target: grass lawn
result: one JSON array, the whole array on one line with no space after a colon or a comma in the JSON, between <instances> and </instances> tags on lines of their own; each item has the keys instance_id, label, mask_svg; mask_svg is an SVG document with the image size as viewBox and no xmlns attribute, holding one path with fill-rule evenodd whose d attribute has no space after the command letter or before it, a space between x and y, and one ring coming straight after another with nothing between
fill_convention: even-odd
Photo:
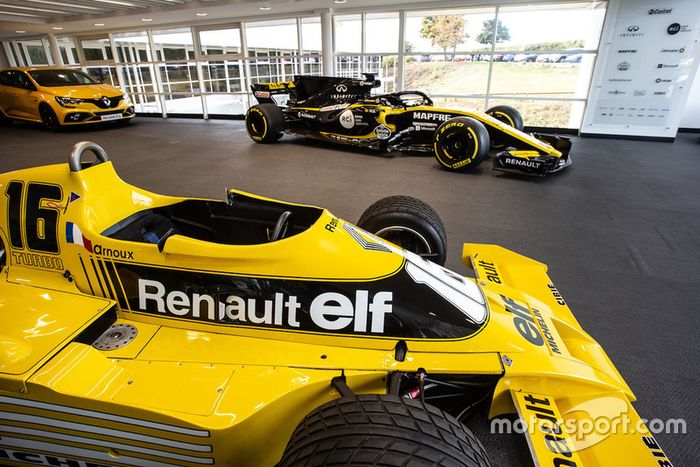
<instances>
[{"instance_id":1,"label":"grass lawn","mask_svg":"<svg viewBox=\"0 0 700 467\"><path fill-rule=\"evenodd\" d=\"M492 75L489 106L501 104L511 105L519 109L523 116L526 125L538 126L567 127L572 126L569 121L572 106L581 104L571 102L514 100L498 99L498 95L518 95L538 97L574 97L579 77L580 64L521 62L494 62ZM429 95L442 94L485 94L488 77L488 62L407 62L405 69L405 89L422 91ZM434 105L472 110L483 110L484 99L470 99L436 98Z\"/></svg>"}]
</instances>

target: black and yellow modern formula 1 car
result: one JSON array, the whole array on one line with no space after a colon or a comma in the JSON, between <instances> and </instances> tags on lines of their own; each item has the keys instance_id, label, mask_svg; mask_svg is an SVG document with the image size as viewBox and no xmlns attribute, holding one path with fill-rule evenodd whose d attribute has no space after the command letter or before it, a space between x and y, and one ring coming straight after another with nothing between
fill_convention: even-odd
<instances>
[{"instance_id":1,"label":"black and yellow modern formula 1 car","mask_svg":"<svg viewBox=\"0 0 700 467\"><path fill-rule=\"evenodd\" d=\"M121 466L220 466L430 465L484 467L490 465L484 448L464 424L468 418L517 414L536 465L567 467L614 465L649 466L672 465L632 405L634 395L598 343L582 329L541 263L495 245L464 244L462 259L475 277L465 277L424 258L444 261L445 232L437 213L424 203L410 197L389 197L371 205L355 226L322 208L281 202L233 190L222 200L180 198L152 193L121 181L101 147L81 142L69 162L0 174L0 381L0 464L88 467ZM84 151L96 151L98 163L84 164Z\"/></svg>"},{"instance_id":2,"label":"black and yellow modern formula 1 car","mask_svg":"<svg viewBox=\"0 0 700 467\"><path fill-rule=\"evenodd\" d=\"M428 96L418 90L371 96L371 90L381 84L370 73L362 79L310 76L298 76L292 81L257 84L250 86L259 104L250 107L246 115L246 125L249 136L255 141L261 143L275 142L285 133L298 135L384 151L404 151L432 153L441 165L450 170L469 170L478 166L492 149L498 151L494 161L493 169L541 176L561 170L571 164L570 151L572 142L566 137L541 134L530 134L523 132L523 120L518 111L510 106L496 106L484 113L437 108ZM279 105L281 95L289 96L284 105Z\"/></svg>"}]
</instances>

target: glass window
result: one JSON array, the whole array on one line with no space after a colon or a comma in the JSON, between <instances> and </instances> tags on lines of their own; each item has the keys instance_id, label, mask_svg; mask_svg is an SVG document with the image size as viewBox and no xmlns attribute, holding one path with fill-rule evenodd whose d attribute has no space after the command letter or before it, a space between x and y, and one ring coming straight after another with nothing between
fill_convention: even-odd
<instances>
[{"instance_id":1,"label":"glass window","mask_svg":"<svg viewBox=\"0 0 700 467\"><path fill-rule=\"evenodd\" d=\"M450 59L449 54L463 52L490 51L490 45L480 42L480 32L484 23L495 18L495 8L480 8L465 10L445 10L410 12L407 15L405 29L405 52L409 54L426 55L433 53L443 53L446 61Z\"/></svg>"},{"instance_id":2,"label":"glass window","mask_svg":"<svg viewBox=\"0 0 700 467\"><path fill-rule=\"evenodd\" d=\"M585 103L573 101L546 101L518 99L496 99L489 99L489 107L500 105L509 105L514 107L519 110L523 118L524 124L528 126L562 128L579 128L581 123Z\"/></svg>"},{"instance_id":3,"label":"glass window","mask_svg":"<svg viewBox=\"0 0 700 467\"><path fill-rule=\"evenodd\" d=\"M83 51L86 61L99 61L112 60L113 58L112 50L110 44L109 39L105 37L106 38L86 39L80 39L80 45Z\"/></svg>"},{"instance_id":4,"label":"glass window","mask_svg":"<svg viewBox=\"0 0 700 467\"><path fill-rule=\"evenodd\" d=\"M362 19L360 14L354 15L340 15L334 17L334 39L335 53L340 54L357 53L361 53L362 41Z\"/></svg>"},{"instance_id":5,"label":"glass window","mask_svg":"<svg viewBox=\"0 0 700 467\"><path fill-rule=\"evenodd\" d=\"M153 32L153 38L154 46L161 54L158 60L169 61L186 61L193 52L193 42L191 32L189 28L181 28L183 29L165 30L158 30Z\"/></svg>"},{"instance_id":6,"label":"glass window","mask_svg":"<svg viewBox=\"0 0 700 467\"><path fill-rule=\"evenodd\" d=\"M301 19L301 29L303 54L321 54L322 50L322 44L321 25L319 17L306 17Z\"/></svg>"},{"instance_id":7,"label":"glass window","mask_svg":"<svg viewBox=\"0 0 700 467\"><path fill-rule=\"evenodd\" d=\"M77 55L75 43L72 37L58 37L57 42L62 59L65 65L73 65L79 63Z\"/></svg>"},{"instance_id":8,"label":"glass window","mask_svg":"<svg viewBox=\"0 0 700 467\"><path fill-rule=\"evenodd\" d=\"M404 77L404 88L408 90L420 90L429 95L438 94L461 95L481 95L486 93L488 78L488 56L480 54L459 54L447 57L449 61L445 61L445 56L442 54L409 56L405 58Z\"/></svg>"},{"instance_id":9,"label":"glass window","mask_svg":"<svg viewBox=\"0 0 700 467\"><path fill-rule=\"evenodd\" d=\"M201 97L184 94L165 94L165 102L166 112L169 114L202 114L203 112Z\"/></svg>"},{"instance_id":10,"label":"glass window","mask_svg":"<svg viewBox=\"0 0 700 467\"><path fill-rule=\"evenodd\" d=\"M146 31L137 31L139 32L116 33L113 36L114 41L120 61L123 63L133 63L153 61L150 56L150 50L148 36Z\"/></svg>"},{"instance_id":11,"label":"glass window","mask_svg":"<svg viewBox=\"0 0 700 467\"><path fill-rule=\"evenodd\" d=\"M209 115L237 115L244 114L248 107L248 103L247 96L243 94L216 94L205 96Z\"/></svg>"},{"instance_id":12,"label":"glass window","mask_svg":"<svg viewBox=\"0 0 700 467\"><path fill-rule=\"evenodd\" d=\"M399 34L399 16L397 12L392 13L370 13L366 15L365 40L365 52L370 53L384 52L385 53L397 53Z\"/></svg>"},{"instance_id":13,"label":"glass window","mask_svg":"<svg viewBox=\"0 0 700 467\"><path fill-rule=\"evenodd\" d=\"M528 5L503 7L499 10L499 25L496 37L496 49L511 51L574 51L584 49L596 49L605 14L605 3L601 2L587 3ZM493 35L493 21L484 23L480 35L484 40Z\"/></svg>"},{"instance_id":14,"label":"glass window","mask_svg":"<svg viewBox=\"0 0 700 467\"><path fill-rule=\"evenodd\" d=\"M26 59L25 62L27 66L38 65L48 65L49 61L43 44L41 40L27 40L25 41L18 41L17 44Z\"/></svg>"},{"instance_id":15,"label":"glass window","mask_svg":"<svg viewBox=\"0 0 700 467\"><path fill-rule=\"evenodd\" d=\"M267 55L271 56L290 55L298 54L298 44L297 25L295 17L290 19L259 22L252 22L246 23L246 36L248 52L249 56L262 56Z\"/></svg>"},{"instance_id":16,"label":"glass window","mask_svg":"<svg viewBox=\"0 0 700 467\"><path fill-rule=\"evenodd\" d=\"M241 54L241 45L240 28L232 28L212 30L200 31L201 54L206 55Z\"/></svg>"},{"instance_id":17,"label":"glass window","mask_svg":"<svg viewBox=\"0 0 700 467\"><path fill-rule=\"evenodd\" d=\"M90 85L95 84L98 82L93 78L79 70L58 70L45 69L41 70L35 70L29 72L33 79L41 86L51 87L58 86L81 85Z\"/></svg>"},{"instance_id":18,"label":"glass window","mask_svg":"<svg viewBox=\"0 0 700 467\"><path fill-rule=\"evenodd\" d=\"M115 67L111 66L104 66L102 67L85 67L84 70L86 74L95 79L102 82L116 87L119 86Z\"/></svg>"}]
</instances>

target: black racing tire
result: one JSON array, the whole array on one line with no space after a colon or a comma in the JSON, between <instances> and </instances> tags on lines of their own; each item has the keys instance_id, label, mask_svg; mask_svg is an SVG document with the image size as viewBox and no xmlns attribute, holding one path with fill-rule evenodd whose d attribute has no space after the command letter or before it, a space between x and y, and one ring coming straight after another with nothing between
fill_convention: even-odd
<instances>
[{"instance_id":1,"label":"black racing tire","mask_svg":"<svg viewBox=\"0 0 700 467\"><path fill-rule=\"evenodd\" d=\"M491 108L486 111L487 114L506 124L520 131L522 131L524 127L523 119L519 111L514 107L506 105L499 105ZM505 147L505 142L503 137L499 137L495 132L491 132L491 149L499 149Z\"/></svg>"},{"instance_id":2,"label":"black racing tire","mask_svg":"<svg viewBox=\"0 0 700 467\"><path fill-rule=\"evenodd\" d=\"M39 114L43 123L45 128L51 131L55 131L59 129L61 125L59 120L52 108L47 104L41 104L39 108Z\"/></svg>"},{"instance_id":3,"label":"black racing tire","mask_svg":"<svg viewBox=\"0 0 700 467\"><path fill-rule=\"evenodd\" d=\"M435 407L416 400L387 395L364 394L333 400L316 409L304 418L293 433L278 467L304 466L309 467L332 465L373 466L440 466L489 467L490 463L484 448L471 431L450 415Z\"/></svg>"},{"instance_id":4,"label":"black racing tire","mask_svg":"<svg viewBox=\"0 0 700 467\"><path fill-rule=\"evenodd\" d=\"M281 138L285 127L285 123L284 116L281 109L274 104L267 103L255 105L248 109L245 119L246 128L250 138L259 143L271 143L275 142Z\"/></svg>"},{"instance_id":5,"label":"black racing tire","mask_svg":"<svg viewBox=\"0 0 700 467\"><path fill-rule=\"evenodd\" d=\"M441 265L445 265L447 249L447 240L445 228L441 219L435 210L425 202L413 197L396 195L380 199L365 210L358 221L357 226L405 249Z\"/></svg>"},{"instance_id":6,"label":"black racing tire","mask_svg":"<svg viewBox=\"0 0 700 467\"><path fill-rule=\"evenodd\" d=\"M468 171L474 169L481 163L488 153L490 148L490 138L487 129L481 122L469 117L455 117L441 124L437 129L433 137L433 151L436 158L442 166L452 171Z\"/></svg>"}]
</instances>

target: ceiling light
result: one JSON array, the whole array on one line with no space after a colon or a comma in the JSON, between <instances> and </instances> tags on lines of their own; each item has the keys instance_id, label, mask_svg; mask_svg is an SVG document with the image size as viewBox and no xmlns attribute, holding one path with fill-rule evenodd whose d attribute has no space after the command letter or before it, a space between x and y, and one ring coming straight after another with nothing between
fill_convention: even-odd
<instances>
[{"instance_id":1,"label":"ceiling light","mask_svg":"<svg viewBox=\"0 0 700 467\"><path fill-rule=\"evenodd\" d=\"M96 26L100 27L106 25L103 23L94 23L94 26Z\"/></svg>"},{"instance_id":2,"label":"ceiling light","mask_svg":"<svg viewBox=\"0 0 700 467\"><path fill-rule=\"evenodd\" d=\"M27 32L24 30L17 30L14 32L22 34Z\"/></svg>"},{"instance_id":3,"label":"ceiling light","mask_svg":"<svg viewBox=\"0 0 700 467\"><path fill-rule=\"evenodd\" d=\"M0 3L0 7L4 7L24 10L37 11L45 12L49 13L66 14L66 12L64 11L53 10L22 6L14 5L10 5L2 3Z\"/></svg>"},{"instance_id":4,"label":"ceiling light","mask_svg":"<svg viewBox=\"0 0 700 467\"><path fill-rule=\"evenodd\" d=\"M52 27L53 30L63 30L63 27Z\"/></svg>"},{"instance_id":5,"label":"ceiling light","mask_svg":"<svg viewBox=\"0 0 700 467\"><path fill-rule=\"evenodd\" d=\"M151 18L142 18L141 21L146 22L150 22L154 20Z\"/></svg>"},{"instance_id":6,"label":"ceiling light","mask_svg":"<svg viewBox=\"0 0 700 467\"><path fill-rule=\"evenodd\" d=\"M347 0L334 0L334 3L337 4L343 4L347 3Z\"/></svg>"},{"instance_id":7,"label":"ceiling light","mask_svg":"<svg viewBox=\"0 0 700 467\"><path fill-rule=\"evenodd\" d=\"M24 13L20 13L7 11L0 11L0 14L5 15L21 16L26 17L37 17L37 15L28 14Z\"/></svg>"},{"instance_id":8,"label":"ceiling light","mask_svg":"<svg viewBox=\"0 0 700 467\"><path fill-rule=\"evenodd\" d=\"M45 4L67 7L79 8L91 10L100 10L100 8L69 3L59 2L47 0L25 0L29 2Z\"/></svg>"},{"instance_id":9,"label":"ceiling light","mask_svg":"<svg viewBox=\"0 0 700 467\"><path fill-rule=\"evenodd\" d=\"M209 14L205 12L198 12L197 11L196 16L202 16L200 17L206 16Z\"/></svg>"},{"instance_id":10,"label":"ceiling light","mask_svg":"<svg viewBox=\"0 0 700 467\"><path fill-rule=\"evenodd\" d=\"M266 11L267 11L271 10L271 6L264 4L264 5L259 7L259 10Z\"/></svg>"},{"instance_id":11,"label":"ceiling light","mask_svg":"<svg viewBox=\"0 0 700 467\"><path fill-rule=\"evenodd\" d=\"M125 6L131 7L136 6L132 3L114 0L94 0L98 2L111 4Z\"/></svg>"}]
</instances>

